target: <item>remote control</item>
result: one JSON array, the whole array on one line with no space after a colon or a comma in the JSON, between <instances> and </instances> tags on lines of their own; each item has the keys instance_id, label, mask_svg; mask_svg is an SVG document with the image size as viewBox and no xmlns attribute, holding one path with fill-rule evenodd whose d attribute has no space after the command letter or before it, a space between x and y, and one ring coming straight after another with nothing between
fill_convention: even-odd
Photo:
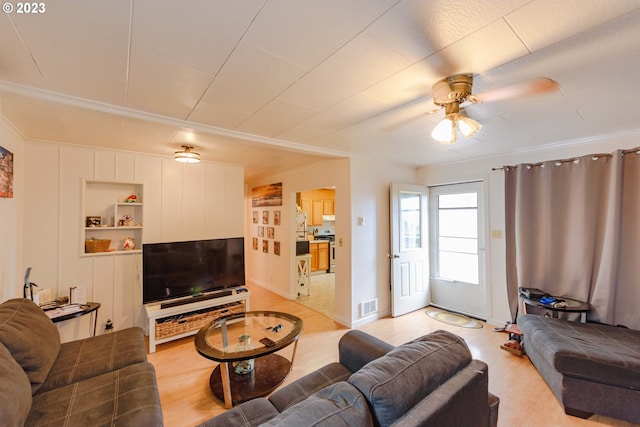
<instances>
[{"instance_id":1,"label":"remote control","mask_svg":"<svg viewBox=\"0 0 640 427\"><path fill-rule=\"evenodd\" d=\"M271 347L275 345L276 343L272 340L269 338L266 337L259 340L259 341L267 347Z\"/></svg>"}]
</instances>

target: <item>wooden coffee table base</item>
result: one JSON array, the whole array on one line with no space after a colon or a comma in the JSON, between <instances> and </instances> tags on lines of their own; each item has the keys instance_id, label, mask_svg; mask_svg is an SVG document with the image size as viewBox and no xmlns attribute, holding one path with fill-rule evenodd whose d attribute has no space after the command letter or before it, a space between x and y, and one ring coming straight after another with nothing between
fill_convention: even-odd
<instances>
[{"instance_id":1,"label":"wooden coffee table base","mask_svg":"<svg viewBox=\"0 0 640 427\"><path fill-rule=\"evenodd\" d=\"M266 356L254 359L254 369L252 373L245 375L240 375L235 373L231 363L228 364L229 378L229 383L223 382L221 370L223 363L220 363L213 371L210 377L210 386L214 395L225 402L225 407L231 408L232 404L239 403L258 397L266 395L270 393L282 383L289 373L291 369L291 362L285 358L276 354L271 354ZM225 385L230 388L231 403L226 401L224 391Z\"/></svg>"}]
</instances>

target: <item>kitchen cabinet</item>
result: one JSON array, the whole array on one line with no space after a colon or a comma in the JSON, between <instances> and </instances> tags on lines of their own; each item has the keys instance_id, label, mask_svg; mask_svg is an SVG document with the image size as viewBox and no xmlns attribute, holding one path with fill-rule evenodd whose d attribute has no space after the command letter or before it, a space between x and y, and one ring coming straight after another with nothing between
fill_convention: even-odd
<instances>
[{"instance_id":1,"label":"kitchen cabinet","mask_svg":"<svg viewBox=\"0 0 640 427\"><path fill-rule=\"evenodd\" d=\"M327 271L329 268L329 241L310 241L309 248L309 252L311 256L310 269L311 272L320 271Z\"/></svg>"},{"instance_id":2,"label":"kitchen cabinet","mask_svg":"<svg viewBox=\"0 0 640 427\"><path fill-rule=\"evenodd\" d=\"M322 200L322 203L323 215L333 215L335 214L335 210L334 205L335 204L334 200Z\"/></svg>"},{"instance_id":3,"label":"kitchen cabinet","mask_svg":"<svg viewBox=\"0 0 640 427\"><path fill-rule=\"evenodd\" d=\"M329 271L329 242L325 242L318 243L318 271Z\"/></svg>"},{"instance_id":4,"label":"kitchen cabinet","mask_svg":"<svg viewBox=\"0 0 640 427\"><path fill-rule=\"evenodd\" d=\"M307 225L309 226L313 226L317 224L314 224L313 211L313 201L312 199L302 198L300 202L300 205L303 212L307 214Z\"/></svg>"},{"instance_id":5,"label":"kitchen cabinet","mask_svg":"<svg viewBox=\"0 0 640 427\"><path fill-rule=\"evenodd\" d=\"M323 215L335 215L335 190L325 189L305 191L300 194L299 204L303 212L307 213L308 222L308 226L323 226Z\"/></svg>"},{"instance_id":6,"label":"kitchen cabinet","mask_svg":"<svg viewBox=\"0 0 640 427\"><path fill-rule=\"evenodd\" d=\"M313 200L313 208L312 221L313 225L320 225L320 227L323 223L323 204L322 200Z\"/></svg>"}]
</instances>

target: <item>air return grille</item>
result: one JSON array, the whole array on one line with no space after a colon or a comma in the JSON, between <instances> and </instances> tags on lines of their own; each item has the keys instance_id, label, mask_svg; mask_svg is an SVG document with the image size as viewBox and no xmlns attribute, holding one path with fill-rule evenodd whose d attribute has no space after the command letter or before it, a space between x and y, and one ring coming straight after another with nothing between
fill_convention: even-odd
<instances>
[{"instance_id":1,"label":"air return grille","mask_svg":"<svg viewBox=\"0 0 640 427\"><path fill-rule=\"evenodd\" d=\"M378 298L363 302L360 303L360 317L364 317L374 313L378 311Z\"/></svg>"}]
</instances>

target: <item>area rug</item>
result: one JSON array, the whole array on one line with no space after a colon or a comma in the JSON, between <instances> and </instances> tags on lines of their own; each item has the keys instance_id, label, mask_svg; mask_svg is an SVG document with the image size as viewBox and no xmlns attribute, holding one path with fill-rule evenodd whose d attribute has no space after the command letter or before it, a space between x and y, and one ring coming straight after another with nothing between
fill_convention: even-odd
<instances>
[{"instance_id":1,"label":"area rug","mask_svg":"<svg viewBox=\"0 0 640 427\"><path fill-rule=\"evenodd\" d=\"M483 327L482 323L476 320L457 313L455 313L439 309L429 307L425 312L429 317L433 319L450 325L468 328L478 329Z\"/></svg>"}]
</instances>

